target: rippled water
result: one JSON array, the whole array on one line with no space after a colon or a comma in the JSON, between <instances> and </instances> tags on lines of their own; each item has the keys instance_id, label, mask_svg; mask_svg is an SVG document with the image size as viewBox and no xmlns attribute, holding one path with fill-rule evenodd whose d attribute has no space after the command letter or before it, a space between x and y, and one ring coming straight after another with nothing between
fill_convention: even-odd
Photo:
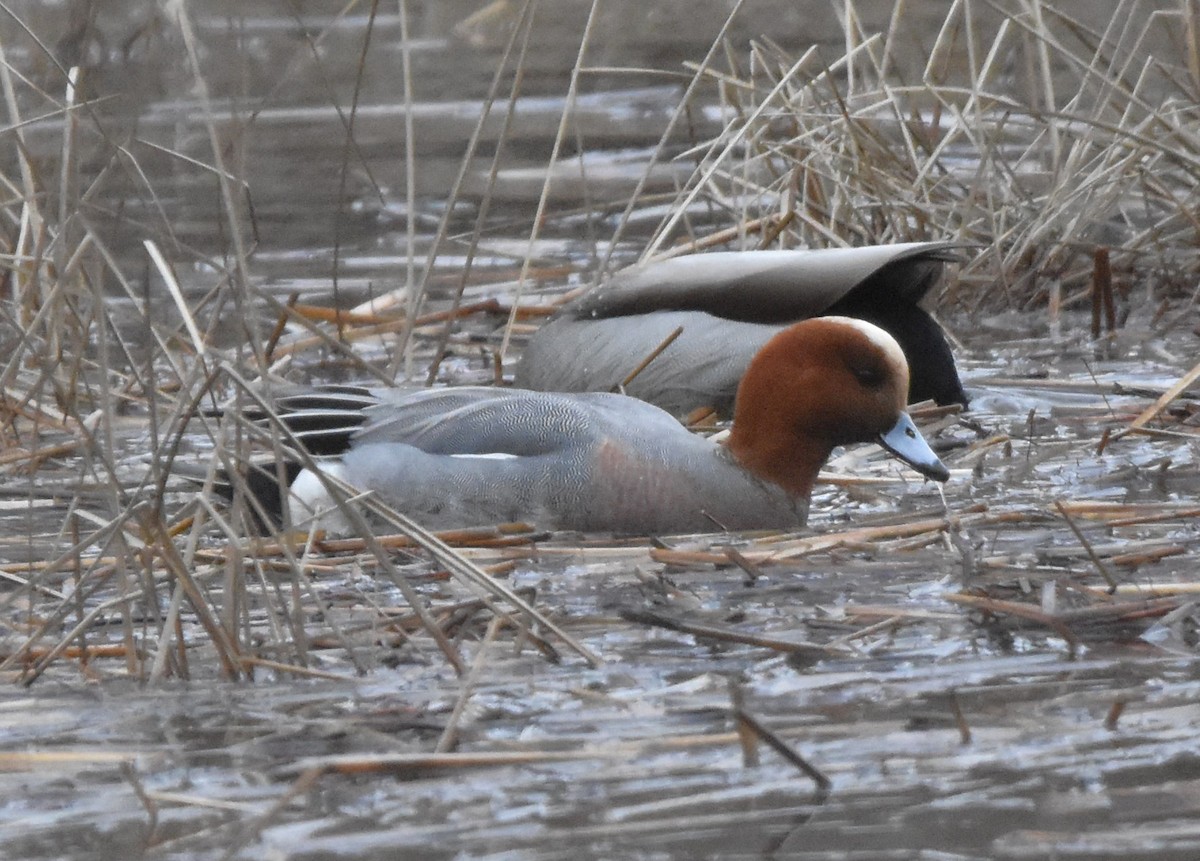
<instances>
[{"instance_id":1,"label":"rippled water","mask_svg":"<svg viewBox=\"0 0 1200 861\"><path fill-rule=\"evenodd\" d=\"M944 493L949 508L1040 513L919 540L842 546L745 573L733 566L662 564L647 541L585 549L571 536L511 551L478 551L483 562L515 558L510 584L537 588L541 605L606 662L595 670L568 656L557 666L500 638L460 718L459 752L573 753L578 759L527 764L396 762L386 773L304 775L314 757L431 753L463 688L437 655L362 646L363 677L340 649L314 652L314 666L341 678L299 680L263 667L252 684L218 681L211 657L195 639L192 681L139 688L118 659L64 660L30 687L0 691L0 858L335 858L1012 858L1199 858L1196 657L1184 626L1091 627L1072 661L1064 641L1042 627L991 622L946 599L967 585L1013 583L1014 598L1061 581L1063 594L1102 586L1078 538L1047 510L1053 501L1147 504L1184 512L1199 488L1193 400L1180 400L1174 433L1100 443L1105 429L1118 430L1195 363L1195 336L1183 326L1162 334L1138 305L1108 346L1091 345L1080 315L948 318L974 405L970 413L926 426L955 474ZM150 281L140 240L148 234L170 251L186 294L195 300L220 276L229 239L214 174L189 160L212 161L211 134L250 183L242 212L257 285L274 295L354 303L405 283L410 258L419 274L516 11L504 3L472 22L477 2L411 4L415 208L408 207L400 20L392 5L373 19L369 59L356 79L370 9L354 7L343 20L305 3L302 29L287 4L189 2L211 106L203 107L166 4L99 6L92 30L73 34L65 22L88 3L8 4L68 64L82 61L107 134L80 124L88 175L104 177L81 211L131 278ZM579 135L560 164L554 211L532 249L553 290L583 279L611 250L619 262L634 259L662 212L649 207L613 234L681 93L680 65L705 55L728 3L602 3L577 109ZM472 281L484 297L517 277L588 5L562 2L542 9L512 126L483 129L483 153L506 149L486 208L487 158L469 170L432 283L435 308L452 293L472 234L481 238ZM45 558L62 550L66 499L104 499L105 483L74 458L2 481L3 561ZM811 523L817 534L946 511L936 488L903 480L868 449L836 458L833 470L881 480L819 490ZM1198 551L1195 514L1132 525L1082 524L1092 546L1129 583L1194 581ZM731 34L736 45L763 32L797 53L811 41L842 51L833 4L750 3ZM832 657L792 655L630 623L620 613L649 609L762 636L824 643L852 636L853 649ZM833 781L829 794L760 742L758 765L747 764L732 728L731 684L746 707ZM357 620L362 606L403 606L390 582L340 570L315 574L328 615ZM8 16L0 25L7 61L57 94L57 73ZM135 414L122 429L120 482L146 470L146 418ZM61 119L30 121L25 142L38 164L50 164L61 145ZM37 630L40 604L6 605L6 652ZM716 131L723 117L699 110L670 142L676 152ZM1156 561L1122 567L1110 559L1129 546L1180 548ZM659 162L646 189L672 193L689 162ZM489 371L487 361L464 348L446 368L460 379ZM914 30L937 28L944 4L908 2ZM351 149L342 124L357 81L360 87ZM146 332L132 300L124 334L135 344ZM479 658L479 625L462 635L467 659ZM204 459L203 439L185 438L181 456ZM165 295L147 297L162 320L175 312ZM304 374L335 377L345 369L318 363ZM723 225L721 212L696 213L697 225ZM119 640L100 617L89 637ZM1116 701L1128 703L1112 729L1104 724ZM471 322L487 339L502 321ZM436 566L408 561L417 580Z\"/></svg>"}]
</instances>

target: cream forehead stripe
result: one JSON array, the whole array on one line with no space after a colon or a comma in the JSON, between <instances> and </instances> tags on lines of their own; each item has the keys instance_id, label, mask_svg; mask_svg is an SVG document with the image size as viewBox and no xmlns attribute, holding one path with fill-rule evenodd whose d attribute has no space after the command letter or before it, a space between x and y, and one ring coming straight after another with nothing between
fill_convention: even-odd
<instances>
[{"instance_id":1,"label":"cream forehead stripe","mask_svg":"<svg viewBox=\"0 0 1200 861\"><path fill-rule=\"evenodd\" d=\"M821 319L839 322L851 326L861 333L884 353L889 363L898 368L907 369L907 360L900 346L893 336L879 326L860 319L841 316L828 316Z\"/></svg>"}]
</instances>

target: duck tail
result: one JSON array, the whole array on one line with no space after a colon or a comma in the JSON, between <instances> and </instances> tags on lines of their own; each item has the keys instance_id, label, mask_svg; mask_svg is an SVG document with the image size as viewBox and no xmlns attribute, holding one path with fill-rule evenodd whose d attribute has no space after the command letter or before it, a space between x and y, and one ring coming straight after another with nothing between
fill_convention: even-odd
<instances>
[{"instance_id":1,"label":"duck tail","mask_svg":"<svg viewBox=\"0 0 1200 861\"><path fill-rule=\"evenodd\" d=\"M238 467L236 476L220 468L214 473L211 490L227 503L232 503L240 490L245 496L255 533L262 535L276 531L283 527L285 520L284 511L289 488L303 469L303 465L290 461L283 460L271 462L248 463ZM204 485L208 480L209 469L205 467L177 464L174 473L195 485Z\"/></svg>"},{"instance_id":2,"label":"duck tail","mask_svg":"<svg viewBox=\"0 0 1200 861\"><path fill-rule=\"evenodd\" d=\"M279 461L271 463L249 464L241 474L248 492L253 501L251 508L258 526L280 528L285 523L284 510L285 500L288 496L288 490L303 468L301 464L289 461ZM262 520L266 517L267 523Z\"/></svg>"}]
</instances>

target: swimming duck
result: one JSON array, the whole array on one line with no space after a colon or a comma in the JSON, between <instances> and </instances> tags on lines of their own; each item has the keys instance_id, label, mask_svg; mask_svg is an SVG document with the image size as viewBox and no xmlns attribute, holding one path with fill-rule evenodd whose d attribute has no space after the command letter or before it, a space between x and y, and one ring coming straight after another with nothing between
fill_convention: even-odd
<instances>
[{"instance_id":1,"label":"swimming duck","mask_svg":"<svg viewBox=\"0 0 1200 861\"><path fill-rule=\"evenodd\" d=\"M302 410L293 425L322 452L349 443L348 451L323 470L362 490L375 492L388 504L433 528L522 520L547 528L643 534L792 527L804 524L814 479L835 445L874 440L926 476L944 482L949 474L904 412L909 373L901 348L890 335L870 322L827 316L798 323L775 334L751 361L739 388L733 423L726 442L718 443L691 433L663 409L624 395L607 393L554 393L480 387L344 393L362 426L348 433L335 410L335 432L328 434L320 410ZM331 506L324 484L307 469L292 483L292 516ZM372 404L362 413L354 407L364 395Z\"/></svg>"},{"instance_id":2,"label":"swimming duck","mask_svg":"<svg viewBox=\"0 0 1200 861\"><path fill-rule=\"evenodd\" d=\"M724 416L731 416L738 384L753 356L781 329L799 320L824 315L842 315L868 320L888 331L902 347L912 373L908 402L932 399L941 404L968 403L941 327L917 304L939 278L953 246L942 241L838 249L719 252L683 256L619 271L610 281L568 303L531 337L516 371L515 386L546 391L611 391L680 326L683 333L621 390L655 404L679 416L707 407Z\"/></svg>"}]
</instances>

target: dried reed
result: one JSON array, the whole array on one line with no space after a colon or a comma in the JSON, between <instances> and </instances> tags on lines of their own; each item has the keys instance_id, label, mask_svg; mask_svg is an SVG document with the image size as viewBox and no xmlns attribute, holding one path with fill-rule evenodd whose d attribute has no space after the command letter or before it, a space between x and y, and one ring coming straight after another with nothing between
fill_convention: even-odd
<instances>
[{"instance_id":1,"label":"dried reed","mask_svg":"<svg viewBox=\"0 0 1200 861\"><path fill-rule=\"evenodd\" d=\"M763 568L827 553L916 550L941 541L963 548L963 533L1057 523L1119 592L1128 585L1110 570L1193 552L1191 546L1167 540L1099 547L1077 523L1168 525L1196 517L1195 507L1097 508L1063 499L1057 519L1042 505L980 511L963 499L950 513L809 536L749 536L743 545L683 541L664 547L546 543L546 536L469 532L440 537L331 483L359 537L336 543L295 524L258 536L262 519L238 467L257 453L307 460L273 411L272 398L296 367L333 356L354 376L390 380L403 364L434 380L456 324L500 325L499 354L521 333L517 321L547 312L529 293L531 281L572 273L575 261L547 260L538 252L540 232L580 217L579 208L555 209L551 180L581 114L579 86L589 73L590 28L583 31L564 111L551 126L552 151L527 242L501 283L476 290L475 260L490 227L493 195L516 131L536 4L513 6L497 67L420 267L413 217L406 219L408 262L398 290L348 311L282 301L265 288L256 257L259 228L247 164L261 105L230 114L211 85L204 40L186 3L167 6L159 23L181 49L202 145L113 137L104 94L82 95L80 68L64 68L24 23L0 40L0 94L7 120L0 156L0 241L5 273L0 289L0 464L7 488L34 513L48 494L62 496L58 532L26 539L29 564L7 563L0 611L9 630L1 666L28 684L59 664L105 665L145 680L209 673L244 679L265 671L321 676L366 672L381 659L381 644L421 653L437 649L461 672L463 640L511 636L556 659L556 640L593 664L599 659L562 623L480 567L480 560L559 555L682 566L739 564L753 581ZM1143 0L1122 0L1100 30L1044 4L1020 4L1010 13L982 0L956 2L919 63L898 14L885 32L866 32L854 0L846 0L843 53L791 52L764 40L745 50L724 40L737 10L691 73L619 218L616 240L669 202L644 251L649 258L711 247L807 246L947 238L976 249L938 298L947 308L1084 304L1094 288L1112 330L1112 304L1139 286L1151 298L1186 294L1200 278L1197 105L1200 69L1190 37L1176 55L1147 51L1167 27L1196 35L1194 6L1152 11ZM213 189L220 206L218 254L189 246L168 198L152 184L149 160L163 159ZM469 199L475 211L448 299L432 307L436 262L455 245L455 206ZM407 212L416 211L413 65L403 38L402 96ZM344 132L339 207L365 122L357 93L339 119ZM1198 369L1134 417L1128 428L1148 433L1192 384ZM173 475L174 463L210 451L205 489L194 495ZM123 182L144 202L142 220L119 217L104 206ZM687 631L788 649L808 644L696 625ZM285 65L284 79L306 67L327 33L314 33ZM974 443L959 461L977 470L1009 437ZM689 166L675 196L654 185L655 171ZM873 480L834 479L855 493L896 483L882 467ZM208 492L222 474L234 482L231 506L214 505ZM998 572L1011 564L998 552L963 567ZM1023 614L1074 638L1058 616L1035 609ZM977 594L961 599L998 616L1008 606ZM369 23L358 55L356 81L368 71ZM379 538L360 512L365 506L395 537ZM599 201L583 215L618 214L622 207ZM720 123L683 128L713 109ZM383 337L392 353L388 363L371 352ZM39 79L13 51L43 63ZM236 418L250 410L266 418L256 424ZM379 578L353 586L358 570ZM483 163L483 188L470 187Z\"/></svg>"}]
</instances>

